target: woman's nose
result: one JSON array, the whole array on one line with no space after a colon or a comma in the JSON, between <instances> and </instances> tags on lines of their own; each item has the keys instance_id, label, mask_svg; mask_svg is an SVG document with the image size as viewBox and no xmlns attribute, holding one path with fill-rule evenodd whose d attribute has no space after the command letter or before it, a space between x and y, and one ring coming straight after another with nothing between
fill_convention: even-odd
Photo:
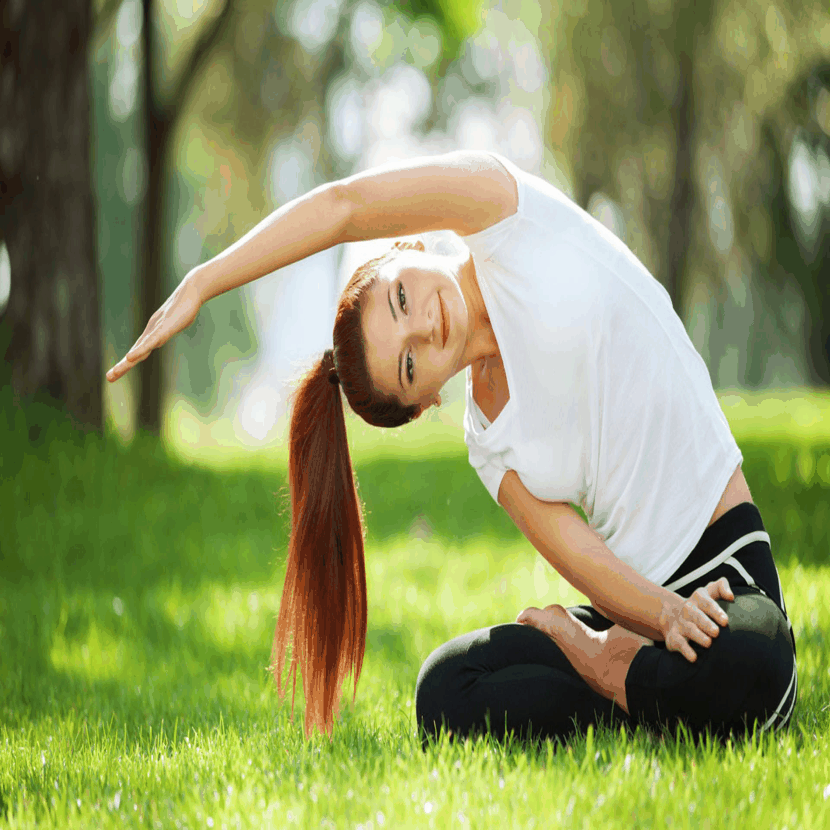
<instances>
[{"instance_id":1,"label":"woman's nose","mask_svg":"<svg viewBox=\"0 0 830 830\"><path fill-rule=\"evenodd\" d=\"M413 321L413 327L417 336L429 342L436 336L436 325L429 311L425 311Z\"/></svg>"}]
</instances>

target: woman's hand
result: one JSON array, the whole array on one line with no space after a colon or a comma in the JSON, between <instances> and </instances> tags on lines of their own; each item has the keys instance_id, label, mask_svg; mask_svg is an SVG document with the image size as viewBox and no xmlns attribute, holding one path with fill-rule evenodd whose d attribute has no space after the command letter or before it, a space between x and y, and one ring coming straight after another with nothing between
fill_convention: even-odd
<instances>
[{"instance_id":1,"label":"woman's hand","mask_svg":"<svg viewBox=\"0 0 830 830\"><path fill-rule=\"evenodd\" d=\"M734 601L734 596L726 578L722 578L696 590L688 599L678 598L678 602L664 609L660 619L660 629L663 634L667 650L678 651L691 662L696 662L697 656L690 643L694 642L703 647L710 647L712 638L718 636L720 626L728 625L728 617L715 600L719 598L730 601Z\"/></svg>"},{"instance_id":2,"label":"woman's hand","mask_svg":"<svg viewBox=\"0 0 830 830\"><path fill-rule=\"evenodd\" d=\"M159 348L173 336L192 324L201 308L202 300L194 279L189 274L179 285L162 306L151 317L143 333L122 360L109 370L106 376L108 381L112 382L120 378L138 363L144 360L152 350Z\"/></svg>"}]
</instances>

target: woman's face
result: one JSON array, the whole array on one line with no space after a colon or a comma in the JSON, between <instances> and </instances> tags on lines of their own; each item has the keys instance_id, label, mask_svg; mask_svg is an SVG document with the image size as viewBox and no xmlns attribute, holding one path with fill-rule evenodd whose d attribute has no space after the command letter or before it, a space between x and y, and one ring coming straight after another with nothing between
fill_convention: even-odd
<instances>
[{"instance_id":1,"label":"woman's face","mask_svg":"<svg viewBox=\"0 0 830 830\"><path fill-rule=\"evenodd\" d=\"M440 389L460 369L468 333L468 308L457 280L443 257L416 251L408 251L383 264L377 280L368 293L363 312L363 329L369 373L378 391L396 396L403 405L419 404L423 410L440 401Z\"/></svg>"}]
</instances>

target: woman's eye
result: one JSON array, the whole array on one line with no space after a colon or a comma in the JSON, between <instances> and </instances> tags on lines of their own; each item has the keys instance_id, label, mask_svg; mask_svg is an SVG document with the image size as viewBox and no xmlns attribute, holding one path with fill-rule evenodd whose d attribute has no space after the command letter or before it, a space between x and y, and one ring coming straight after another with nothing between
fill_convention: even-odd
<instances>
[{"instance_id":1,"label":"woman's eye","mask_svg":"<svg viewBox=\"0 0 830 830\"><path fill-rule=\"evenodd\" d=\"M405 314L406 310L406 302L405 295L402 283L399 283L398 298L401 309Z\"/></svg>"},{"instance_id":2,"label":"woman's eye","mask_svg":"<svg viewBox=\"0 0 830 830\"><path fill-rule=\"evenodd\" d=\"M411 352L407 354L406 363L406 372L408 380L410 384L413 382L414 372L414 365Z\"/></svg>"}]
</instances>

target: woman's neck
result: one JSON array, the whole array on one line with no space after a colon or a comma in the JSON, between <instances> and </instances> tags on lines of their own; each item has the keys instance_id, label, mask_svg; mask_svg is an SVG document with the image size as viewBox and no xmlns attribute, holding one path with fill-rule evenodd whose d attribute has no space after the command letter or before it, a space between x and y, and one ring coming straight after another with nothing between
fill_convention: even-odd
<instances>
[{"instance_id":1,"label":"woman's neck","mask_svg":"<svg viewBox=\"0 0 830 830\"><path fill-rule=\"evenodd\" d=\"M499 355L499 347L494 334L479 285L472 254L461 263L456 276L468 309L468 333L464 351L458 367L459 371L467 366Z\"/></svg>"}]
</instances>

